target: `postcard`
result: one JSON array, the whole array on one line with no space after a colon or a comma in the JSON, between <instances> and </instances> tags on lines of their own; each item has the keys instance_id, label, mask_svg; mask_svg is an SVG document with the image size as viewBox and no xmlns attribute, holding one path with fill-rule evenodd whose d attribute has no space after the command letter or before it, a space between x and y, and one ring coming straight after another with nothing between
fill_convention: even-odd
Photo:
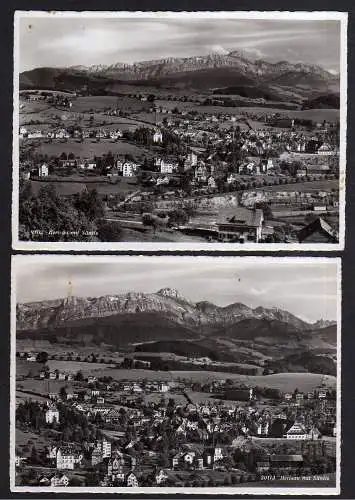
<instances>
[{"instance_id":1,"label":"postcard","mask_svg":"<svg viewBox=\"0 0 355 500\"><path fill-rule=\"evenodd\" d=\"M162 256L47 255L15 255L12 270L11 406L10 481L12 491L43 493L144 493L312 495L332 495L340 493L341 394L340 385L341 271L339 258Z\"/></svg>"},{"instance_id":2,"label":"postcard","mask_svg":"<svg viewBox=\"0 0 355 500\"><path fill-rule=\"evenodd\" d=\"M347 12L72 12L16 11L14 22L13 214L13 248L25 250L189 250L340 250L344 247L347 86Z\"/></svg>"}]
</instances>

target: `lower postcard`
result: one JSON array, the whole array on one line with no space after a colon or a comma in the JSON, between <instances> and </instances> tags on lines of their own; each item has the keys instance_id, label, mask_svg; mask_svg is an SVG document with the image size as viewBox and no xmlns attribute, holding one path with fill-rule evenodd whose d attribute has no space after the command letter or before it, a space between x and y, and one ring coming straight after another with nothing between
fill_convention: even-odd
<instances>
[{"instance_id":1,"label":"lower postcard","mask_svg":"<svg viewBox=\"0 0 355 500\"><path fill-rule=\"evenodd\" d=\"M340 493L340 388L341 262L339 258L269 257L19 255L12 258L12 282L10 486L12 492L83 493L133 493L334 495Z\"/></svg>"}]
</instances>

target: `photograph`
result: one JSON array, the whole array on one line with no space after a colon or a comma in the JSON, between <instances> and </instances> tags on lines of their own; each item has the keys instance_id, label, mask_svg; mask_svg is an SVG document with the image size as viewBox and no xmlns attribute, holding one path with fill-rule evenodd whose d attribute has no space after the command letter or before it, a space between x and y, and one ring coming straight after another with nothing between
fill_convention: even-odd
<instances>
[{"instance_id":1,"label":"photograph","mask_svg":"<svg viewBox=\"0 0 355 500\"><path fill-rule=\"evenodd\" d=\"M340 494L341 372L341 262L339 258L268 257L49 255L14 255L12 262L11 374L10 487L13 492L81 493L252 494L336 495Z\"/></svg>"},{"instance_id":2,"label":"photograph","mask_svg":"<svg viewBox=\"0 0 355 500\"><path fill-rule=\"evenodd\" d=\"M14 73L12 245L17 250L188 250L342 250L344 246L347 89L347 12L255 12L184 12L16 11L14 17Z\"/></svg>"}]
</instances>

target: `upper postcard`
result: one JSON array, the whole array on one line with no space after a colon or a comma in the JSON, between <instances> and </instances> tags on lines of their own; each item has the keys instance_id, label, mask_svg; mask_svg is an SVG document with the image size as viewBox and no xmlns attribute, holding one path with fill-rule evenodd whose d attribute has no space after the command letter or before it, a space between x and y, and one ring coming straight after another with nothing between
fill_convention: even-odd
<instances>
[{"instance_id":1,"label":"upper postcard","mask_svg":"<svg viewBox=\"0 0 355 500\"><path fill-rule=\"evenodd\" d=\"M13 218L13 245L15 249L32 250L339 250L344 248L347 85L347 13L335 12L65 12L16 11L14 22Z\"/></svg>"}]
</instances>

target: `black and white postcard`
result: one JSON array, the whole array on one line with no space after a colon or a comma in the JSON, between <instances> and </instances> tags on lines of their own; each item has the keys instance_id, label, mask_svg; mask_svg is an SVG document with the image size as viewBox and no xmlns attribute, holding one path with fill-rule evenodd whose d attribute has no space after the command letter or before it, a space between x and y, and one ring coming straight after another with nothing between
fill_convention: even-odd
<instances>
[{"instance_id":1,"label":"black and white postcard","mask_svg":"<svg viewBox=\"0 0 355 500\"><path fill-rule=\"evenodd\" d=\"M11 427L10 474L12 491L42 493L155 493L333 495L340 492L340 258L135 256L21 255L13 257L11 363Z\"/></svg>"},{"instance_id":2,"label":"black and white postcard","mask_svg":"<svg viewBox=\"0 0 355 500\"><path fill-rule=\"evenodd\" d=\"M249 249L338 250L344 247L347 82L347 13L341 12L63 12L16 11L14 24L13 227L13 245L15 249L80 250L245 250Z\"/></svg>"}]
</instances>

